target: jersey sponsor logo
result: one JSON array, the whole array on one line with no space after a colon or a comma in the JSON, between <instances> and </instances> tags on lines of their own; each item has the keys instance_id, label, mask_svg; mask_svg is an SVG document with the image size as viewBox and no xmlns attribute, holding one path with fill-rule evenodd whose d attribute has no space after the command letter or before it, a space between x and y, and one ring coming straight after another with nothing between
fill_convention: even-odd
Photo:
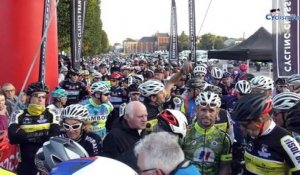
<instances>
[{"instance_id":1,"label":"jersey sponsor logo","mask_svg":"<svg viewBox=\"0 0 300 175\"><path fill-rule=\"evenodd\" d=\"M39 123L46 123L47 121L48 120L44 118L44 115L41 115L38 121L37 119L38 124Z\"/></svg>"},{"instance_id":2,"label":"jersey sponsor logo","mask_svg":"<svg viewBox=\"0 0 300 175\"><path fill-rule=\"evenodd\" d=\"M88 120L89 121L96 121L105 120L108 118L106 116L100 115L102 116L98 115L93 115L89 117Z\"/></svg>"},{"instance_id":3,"label":"jersey sponsor logo","mask_svg":"<svg viewBox=\"0 0 300 175\"><path fill-rule=\"evenodd\" d=\"M214 162L215 160L215 154L213 150L209 148L205 147L202 147L198 149L194 152L194 156L193 160L197 162Z\"/></svg>"},{"instance_id":4,"label":"jersey sponsor logo","mask_svg":"<svg viewBox=\"0 0 300 175\"><path fill-rule=\"evenodd\" d=\"M246 148L247 151L250 152L253 150L253 142L251 141L249 141Z\"/></svg>"},{"instance_id":5,"label":"jersey sponsor logo","mask_svg":"<svg viewBox=\"0 0 300 175\"><path fill-rule=\"evenodd\" d=\"M293 162L295 165L296 163L298 167L300 164L300 148L298 143L295 139L290 136L286 136L282 138L281 143L283 147L286 151Z\"/></svg>"},{"instance_id":6,"label":"jersey sponsor logo","mask_svg":"<svg viewBox=\"0 0 300 175\"><path fill-rule=\"evenodd\" d=\"M98 153L98 147L95 139L92 138L88 136L86 136L85 140L86 140L92 144L93 150L95 153Z\"/></svg>"},{"instance_id":7,"label":"jersey sponsor logo","mask_svg":"<svg viewBox=\"0 0 300 175\"><path fill-rule=\"evenodd\" d=\"M263 157L267 158L271 156L271 153L268 152L268 146L264 144L263 143L260 151L258 151L258 154L262 157Z\"/></svg>"},{"instance_id":8,"label":"jersey sponsor logo","mask_svg":"<svg viewBox=\"0 0 300 175\"><path fill-rule=\"evenodd\" d=\"M212 141L211 144L213 147L217 147L218 145L217 141Z\"/></svg>"},{"instance_id":9,"label":"jersey sponsor logo","mask_svg":"<svg viewBox=\"0 0 300 175\"><path fill-rule=\"evenodd\" d=\"M32 123L32 119L27 117L25 117L22 122L24 123L22 124L31 124Z\"/></svg>"}]
</instances>

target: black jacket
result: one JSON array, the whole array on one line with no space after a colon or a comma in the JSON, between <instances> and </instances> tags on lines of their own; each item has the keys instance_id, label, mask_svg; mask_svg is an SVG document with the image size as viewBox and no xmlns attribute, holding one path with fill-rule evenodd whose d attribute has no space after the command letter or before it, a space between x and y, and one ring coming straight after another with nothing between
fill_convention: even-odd
<instances>
[{"instance_id":1,"label":"black jacket","mask_svg":"<svg viewBox=\"0 0 300 175\"><path fill-rule=\"evenodd\" d=\"M116 159L130 166L134 169L137 169L137 161L135 156L134 155L134 148L136 143L146 134L145 130L143 130L140 135L138 131L138 130L130 128L126 120L122 118L120 118L115 124L113 128L105 138L103 142L103 155L111 158Z\"/></svg>"}]
</instances>

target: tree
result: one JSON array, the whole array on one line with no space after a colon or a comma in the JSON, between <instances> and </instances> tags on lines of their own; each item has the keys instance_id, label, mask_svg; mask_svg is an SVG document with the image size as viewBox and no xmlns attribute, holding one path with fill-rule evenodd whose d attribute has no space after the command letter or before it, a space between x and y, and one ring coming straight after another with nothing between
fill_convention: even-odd
<instances>
[{"instance_id":1,"label":"tree","mask_svg":"<svg viewBox=\"0 0 300 175\"><path fill-rule=\"evenodd\" d=\"M100 54L109 51L109 43L108 38L106 32L102 28L102 23L100 13L101 15L100 6L100 0L86 0L86 10L84 27L82 56L92 56ZM61 0L58 6L58 29L59 51L70 51L71 42L70 41L70 35L71 31L70 29L71 25L70 14L70 0Z\"/></svg>"},{"instance_id":2,"label":"tree","mask_svg":"<svg viewBox=\"0 0 300 175\"><path fill-rule=\"evenodd\" d=\"M178 52L180 52L184 50L188 50L189 48L189 39L188 34L187 36L183 30L182 32L178 38Z\"/></svg>"},{"instance_id":3,"label":"tree","mask_svg":"<svg viewBox=\"0 0 300 175\"><path fill-rule=\"evenodd\" d=\"M205 50L220 49L224 48L224 41L228 39L227 37L220 36L214 35L210 33L209 33L201 36L201 37L197 39L201 41L197 44L197 48L200 49Z\"/></svg>"}]
</instances>

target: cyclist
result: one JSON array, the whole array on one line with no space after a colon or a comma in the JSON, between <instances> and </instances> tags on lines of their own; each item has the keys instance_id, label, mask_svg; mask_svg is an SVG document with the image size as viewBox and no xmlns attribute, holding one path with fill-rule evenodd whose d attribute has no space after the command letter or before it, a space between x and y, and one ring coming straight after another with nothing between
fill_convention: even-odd
<instances>
[{"instance_id":1,"label":"cyclist","mask_svg":"<svg viewBox=\"0 0 300 175\"><path fill-rule=\"evenodd\" d=\"M231 154L231 142L229 136L223 131L219 129L215 126L215 122L219 112L221 104L221 101L218 95L212 92L203 92L199 94L196 100L197 110L197 120L192 126L184 140L182 147L187 159L192 161L197 167L202 174L210 175L221 174L229 174L230 170Z\"/></svg>"},{"instance_id":2,"label":"cyclist","mask_svg":"<svg viewBox=\"0 0 300 175\"><path fill-rule=\"evenodd\" d=\"M105 127L108 116L111 112L113 110L113 106L112 105L109 101L110 93L110 88L108 82L104 81L100 81L92 84L91 89L91 98L90 98L86 100L81 103L83 105L88 109L89 113L88 120L87 118L86 125L86 129L91 132L93 132L100 136L103 140L106 134L106 127Z\"/></svg>"},{"instance_id":3,"label":"cyclist","mask_svg":"<svg viewBox=\"0 0 300 175\"><path fill-rule=\"evenodd\" d=\"M18 175L27 175L36 174L37 170L34 164L34 155L43 144L44 142L48 141L51 136L59 135L60 131L59 122L56 117L55 113L45 107L46 99L49 89L45 84L39 82L37 83L33 83L29 85L27 90L27 94L29 98L29 104L27 109L17 111L12 114L8 130L8 134L9 138L11 144L19 144L20 148L21 157L21 161L18 166L17 171Z\"/></svg>"},{"instance_id":4,"label":"cyclist","mask_svg":"<svg viewBox=\"0 0 300 175\"><path fill-rule=\"evenodd\" d=\"M193 71L194 77L196 78L200 78L198 79L204 80L205 74L206 76L207 71L206 67L202 66L198 65L200 66L196 66Z\"/></svg>"},{"instance_id":5,"label":"cyclist","mask_svg":"<svg viewBox=\"0 0 300 175\"><path fill-rule=\"evenodd\" d=\"M275 83L275 87L273 91L273 96L277 95L278 94L283 92L287 92L289 91L288 86L287 79L283 78L279 78L275 81L274 85Z\"/></svg>"},{"instance_id":6,"label":"cyclist","mask_svg":"<svg viewBox=\"0 0 300 175\"><path fill-rule=\"evenodd\" d=\"M247 145L245 151L244 158L245 156L245 164L246 174L300 174L300 162L298 161L300 158L300 147L296 140L292 137L288 131L276 125L274 121L271 118L269 113L272 109L272 99L264 94L250 94L240 99L234 109L234 115L240 125L243 132L247 135L246 140Z\"/></svg>"},{"instance_id":7,"label":"cyclist","mask_svg":"<svg viewBox=\"0 0 300 175\"><path fill-rule=\"evenodd\" d=\"M273 84L273 80L271 78L264 76L257 76L253 78L250 82L252 90L252 93L260 93L264 94L268 96L272 96Z\"/></svg>"},{"instance_id":8,"label":"cyclist","mask_svg":"<svg viewBox=\"0 0 300 175\"><path fill-rule=\"evenodd\" d=\"M293 74L295 75L291 75L290 78L289 76L287 80L289 89L291 92L300 93L300 74Z\"/></svg>"},{"instance_id":9,"label":"cyclist","mask_svg":"<svg viewBox=\"0 0 300 175\"><path fill-rule=\"evenodd\" d=\"M47 106L47 108L51 109L56 115L59 122L61 119L60 115L61 113L61 112L66 104L67 100L68 92L63 89L59 88L60 89L57 89L53 91L52 91L51 95L53 99L53 103Z\"/></svg>"},{"instance_id":10,"label":"cyclist","mask_svg":"<svg viewBox=\"0 0 300 175\"><path fill-rule=\"evenodd\" d=\"M220 68L216 67L213 67L211 72L212 80L212 85L218 86L223 89L223 83L222 85L221 81L223 77L223 72Z\"/></svg>"}]
</instances>

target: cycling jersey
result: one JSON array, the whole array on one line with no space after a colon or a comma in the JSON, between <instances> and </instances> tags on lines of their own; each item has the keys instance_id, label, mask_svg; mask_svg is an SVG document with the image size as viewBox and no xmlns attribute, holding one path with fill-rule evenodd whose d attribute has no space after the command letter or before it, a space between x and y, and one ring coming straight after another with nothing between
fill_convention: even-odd
<instances>
[{"instance_id":1,"label":"cycling jersey","mask_svg":"<svg viewBox=\"0 0 300 175\"><path fill-rule=\"evenodd\" d=\"M27 109L17 111L12 114L9 127L8 128L8 133L9 139L11 144L19 144L20 147L21 161L18 166L17 170L18 174L36 174L37 170L34 161L35 155L39 148L42 147L43 143L49 140L50 137L59 135L60 131L59 122L53 112L46 108L46 109L41 115L37 116L33 116L28 113Z\"/></svg>"},{"instance_id":2,"label":"cycling jersey","mask_svg":"<svg viewBox=\"0 0 300 175\"><path fill-rule=\"evenodd\" d=\"M91 132L93 132L100 136L102 140L106 135L106 130L105 126L108 115L110 114L113 109L113 107L110 103L110 102L99 105L93 102L92 98L86 100L81 103L83 105L87 108L89 112L89 116L86 122L86 129Z\"/></svg>"},{"instance_id":3,"label":"cycling jersey","mask_svg":"<svg viewBox=\"0 0 300 175\"><path fill-rule=\"evenodd\" d=\"M196 166L202 174L209 175L214 175L218 173L221 160L222 161L231 161L231 142L229 137L226 133L214 126L208 129L201 128L197 123L193 124L191 130L187 134L184 140L182 147L183 150L187 159L192 161Z\"/></svg>"},{"instance_id":4,"label":"cycling jersey","mask_svg":"<svg viewBox=\"0 0 300 175\"><path fill-rule=\"evenodd\" d=\"M218 115L216 120L215 125L218 129L220 129L226 133L227 133L230 138L232 143L233 143L234 137L235 137L234 133L233 122L229 113L224 109L220 108L220 110L219 115Z\"/></svg>"},{"instance_id":5,"label":"cycling jersey","mask_svg":"<svg viewBox=\"0 0 300 175\"><path fill-rule=\"evenodd\" d=\"M196 105L195 100L194 98L190 99L187 96L184 100L184 104L187 118L188 119L188 123L191 124L196 116Z\"/></svg>"},{"instance_id":6,"label":"cycling jersey","mask_svg":"<svg viewBox=\"0 0 300 175\"><path fill-rule=\"evenodd\" d=\"M101 145L102 143L101 138L97 135L93 133L89 132L83 132L83 133L79 140L74 140L78 143L85 149L90 157L99 156L101 151L102 151ZM67 138L66 134L62 134L61 136Z\"/></svg>"},{"instance_id":7,"label":"cycling jersey","mask_svg":"<svg viewBox=\"0 0 300 175\"><path fill-rule=\"evenodd\" d=\"M56 115L57 120L60 121L61 121L61 113L64 108L58 108L53 104L51 104L47 106L47 108L53 111Z\"/></svg>"},{"instance_id":8,"label":"cycling jersey","mask_svg":"<svg viewBox=\"0 0 300 175\"><path fill-rule=\"evenodd\" d=\"M259 138L246 137L247 144L244 156L245 160L246 174L255 175L281 175L289 174L296 175L300 174L300 147L296 140L284 129L278 126L272 121L270 126Z\"/></svg>"},{"instance_id":9,"label":"cycling jersey","mask_svg":"<svg viewBox=\"0 0 300 175\"><path fill-rule=\"evenodd\" d=\"M125 90L122 88L118 86L119 87L111 87L111 96L110 100L111 104L115 107L113 108L118 108L122 103L127 102L128 97Z\"/></svg>"},{"instance_id":10,"label":"cycling jersey","mask_svg":"<svg viewBox=\"0 0 300 175\"><path fill-rule=\"evenodd\" d=\"M84 84L85 83L79 82L81 81L74 82L69 79L62 81L59 85L60 88L65 89L68 93L68 97L67 95L68 101L67 99L66 106L67 106L71 104L76 104L85 97L88 93Z\"/></svg>"}]
</instances>

